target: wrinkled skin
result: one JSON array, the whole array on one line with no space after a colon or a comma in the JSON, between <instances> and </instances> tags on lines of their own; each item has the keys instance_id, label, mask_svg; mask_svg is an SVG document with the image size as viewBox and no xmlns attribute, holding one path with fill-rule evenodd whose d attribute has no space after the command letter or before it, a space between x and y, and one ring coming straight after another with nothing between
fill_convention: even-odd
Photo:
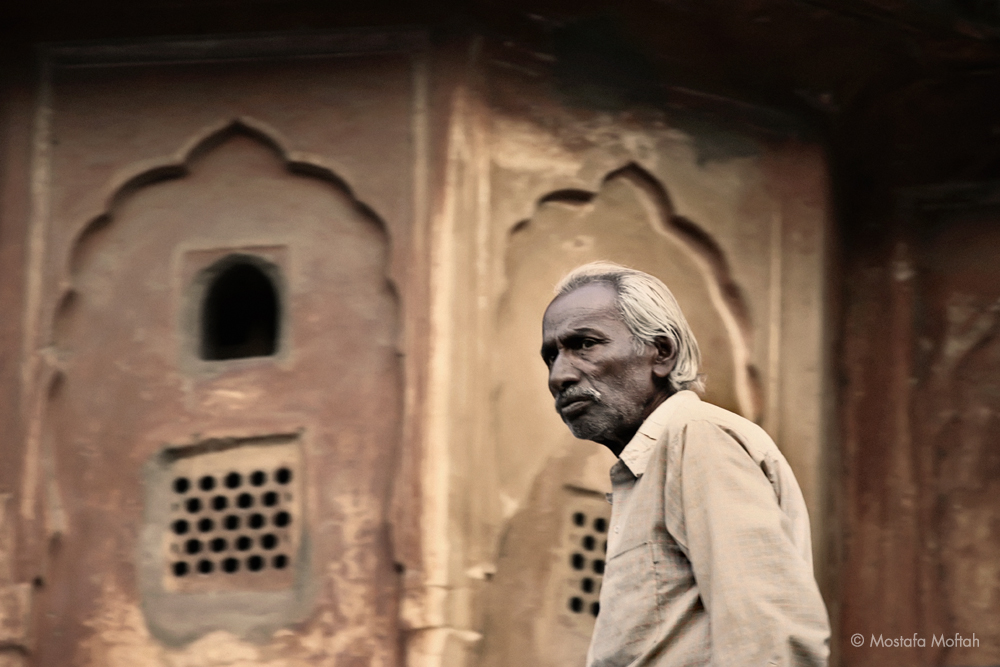
<instances>
[{"instance_id":1,"label":"wrinkled skin","mask_svg":"<svg viewBox=\"0 0 1000 667\"><path fill-rule=\"evenodd\" d=\"M667 337L658 338L655 344L638 345L620 316L614 288L604 283L591 283L558 297L549 305L544 316L542 356L549 370L548 382L557 411L575 436L603 444L618 456L650 413L671 395L667 379L676 362L676 349Z\"/></svg>"}]
</instances>

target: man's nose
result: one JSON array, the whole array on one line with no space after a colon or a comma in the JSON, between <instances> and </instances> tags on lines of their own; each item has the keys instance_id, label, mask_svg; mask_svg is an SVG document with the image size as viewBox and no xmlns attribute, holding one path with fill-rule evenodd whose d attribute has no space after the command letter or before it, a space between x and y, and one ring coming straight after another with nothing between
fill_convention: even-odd
<instances>
[{"instance_id":1,"label":"man's nose","mask_svg":"<svg viewBox=\"0 0 1000 667\"><path fill-rule=\"evenodd\" d=\"M554 360L550 368L549 375L549 384L550 392L555 395L580 380L579 372L565 354L559 353Z\"/></svg>"}]
</instances>

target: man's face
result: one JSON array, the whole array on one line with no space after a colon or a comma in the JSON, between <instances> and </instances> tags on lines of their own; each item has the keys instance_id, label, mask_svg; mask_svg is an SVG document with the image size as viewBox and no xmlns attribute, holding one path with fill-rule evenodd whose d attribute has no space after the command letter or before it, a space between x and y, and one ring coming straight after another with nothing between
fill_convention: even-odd
<instances>
[{"instance_id":1,"label":"man's face","mask_svg":"<svg viewBox=\"0 0 1000 667\"><path fill-rule=\"evenodd\" d=\"M550 304L544 316L542 356L549 369L549 388L555 399L556 409L576 437L595 441L606 445L618 454L635 433L645 418L667 395L655 380L654 370L662 372L662 362L655 347L649 344L639 351L617 308L615 290L605 283L592 283L557 298Z\"/></svg>"}]
</instances>

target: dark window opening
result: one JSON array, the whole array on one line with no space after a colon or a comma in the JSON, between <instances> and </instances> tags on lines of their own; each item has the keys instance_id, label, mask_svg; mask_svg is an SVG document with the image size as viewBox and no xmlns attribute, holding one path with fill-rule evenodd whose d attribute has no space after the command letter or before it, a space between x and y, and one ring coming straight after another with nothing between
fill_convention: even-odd
<instances>
[{"instance_id":1,"label":"dark window opening","mask_svg":"<svg viewBox=\"0 0 1000 667\"><path fill-rule=\"evenodd\" d=\"M202 313L202 336L201 357L206 360L221 360L274 355L276 350L279 331L279 312L277 292L271 280L261 269L247 262L239 262L228 267L216 276L207 290Z\"/></svg>"}]
</instances>

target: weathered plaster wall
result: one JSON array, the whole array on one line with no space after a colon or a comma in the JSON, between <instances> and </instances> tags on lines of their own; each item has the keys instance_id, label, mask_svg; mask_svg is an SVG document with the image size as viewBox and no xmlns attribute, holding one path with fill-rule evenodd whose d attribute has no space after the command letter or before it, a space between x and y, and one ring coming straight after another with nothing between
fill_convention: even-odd
<instances>
[{"instance_id":1,"label":"weathered plaster wall","mask_svg":"<svg viewBox=\"0 0 1000 667\"><path fill-rule=\"evenodd\" d=\"M1000 546L996 515L1000 502L998 438L998 305L1000 279L996 257L1000 245L994 205L976 206L976 192L953 192L928 189L907 195L898 215L909 227L895 230L894 239L852 246L842 369L848 381L844 394L845 538L841 651L845 664L992 665L1000 661ZM921 638L925 644L888 649L870 645L878 638ZM933 637L955 638L978 639L978 646L933 646ZM862 647L847 643L853 632L864 636Z\"/></svg>"},{"instance_id":2,"label":"weathered plaster wall","mask_svg":"<svg viewBox=\"0 0 1000 667\"><path fill-rule=\"evenodd\" d=\"M571 507L606 490L611 457L596 446L574 441L553 412L538 354L541 316L555 282L564 271L590 259L607 258L653 271L673 285L701 337L709 374L709 398L760 421L771 431L795 468L812 512L821 578L826 504L825 438L826 340L827 180L821 149L804 142L742 136L741 150L705 159L700 148L714 141L726 146L732 130L721 128L696 137L674 126L667 115L651 111L606 112L576 108L552 95L547 86L499 69L487 68L454 98L448 162L451 205L439 211L438 235L446 290L434 293L452 322L448 352L452 428L444 432L449 453L451 576L454 625L473 631L456 644L467 665L571 664L582 659L589 630L566 610L565 592L552 582L565 577L562 559L569 547L559 543Z\"/></svg>"},{"instance_id":3,"label":"weathered plaster wall","mask_svg":"<svg viewBox=\"0 0 1000 667\"><path fill-rule=\"evenodd\" d=\"M16 462L22 460L24 440L23 405L21 391L24 370L23 307L24 288L27 278L24 266L30 199L31 151L30 125L33 111L33 82L17 61L3 64L0 88L0 430L0 455L6 463L0 466L0 598L0 634L0 664L4 667L23 667L30 638L30 587L20 568L18 547L22 533L18 513L18 498L20 467Z\"/></svg>"},{"instance_id":4,"label":"weathered plaster wall","mask_svg":"<svg viewBox=\"0 0 1000 667\"><path fill-rule=\"evenodd\" d=\"M820 147L788 135L678 122L668 113L646 109L595 110L554 95L546 77L524 77L482 58L482 40L467 50L442 48L427 60L400 55L238 62L223 41L197 47L224 50L185 64L54 66L37 103L33 213L26 226L25 334L29 383L23 384L26 454L16 506L24 534L14 583L43 577L34 602L35 662L47 664L253 665L362 664L464 665L565 664L578 660L586 645L589 619L566 611L567 510L581 506L598 519L610 456L597 446L572 440L552 410L537 352L541 313L560 274L580 262L605 257L653 271L674 287L701 340L709 376L708 398L762 422L789 457L807 497L817 545L823 546L826 346L827 176ZM209 435L250 436L297 424L298 414L307 422L303 442L314 469L310 505L317 537L310 606L290 625L262 638L215 626L193 641L165 642L150 629L134 574L136 535L141 532L142 464L163 445L190 445ZM184 287L202 259L222 247L255 249L286 270L295 314L294 345L277 355L275 366L214 375L188 358L190 333L183 331ZM355 290L343 268L368 257L364 276L381 260L396 292ZM329 236L317 222L326 211L333 229L384 229L384 254L369 255L377 237ZM374 424L352 440L336 426L346 419ZM361 314L361 324L341 333L343 308ZM392 346L404 355L394 376L387 356ZM393 429L401 431L398 448L379 449ZM334 381L350 362L360 364L347 383ZM383 393L380 412L357 397ZM279 207L265 204L267 192L288 194ZM317 200L303 181L331 189ZM201 173L208 189L184 191ZM373 383L360 368L386 371ZM337 335L355 342L338 349Z\"/></svg>"},{"instance_id":5,"label":"weathered plaster wall","mask_svg":"<svg viewBox=\"0 0 1000 667\"><path fill-rule=\"evenodd\" d=\"M842 587L826 589L843 664L997 664L997 647L995 354L995 221L961 220L953 233L893 232L876 222L869 233L843 236L844 321L825 319L828 204L824 155L813 143L721 130L694 112L683 119L619 105L599 112L552 83L552 66L585 82L587 71L662 90L648 61L608 67L607 31L596 31L570 60L533 51L564 27L565 8L479 6L480 23L536 37L495 49L438 47L430 63L415 63L407 112L361 131L363 117L384 118L392 92L385 69L357 79L363 96L288 75L184 129L172 123L223 89L219 78L191 76L186 91L153 73L138 87L103 84L121 103L88 124L115 137L114 155L77 146L86 174L64 200L81 223L128 174L157 158L174 158L184 142L280 95L310 103L287 105L276 123L289 148L323 158L392 226L391 272L399 292L405 424L392 518L394 553L405 567L401 616L409 665L524 664L540 644L568 661L579 656L585 630L548 621L553 563L562 556L559 507L596 496L610 462L601 451L569 439L548 409L536 366L504 367L514 346L500 332L527 340L550 285L540 275L515 286L509 262L537 214L578 216L613 171L635 162L669 195L673 212L690 220L718 246L744 302L747 360L756 370L754 406L797 470L812 509L817 545L832 526L845 536ZM846 8L842 3L738 3L722 14L710 3L629 4L630 25L680 85L770 97L814 115L836 151L846 208L841 226L857 231L872 221L854 215L876 207L864 199L901 183L991 177L996 173L995 90L995 40L984 39L992 25L950 12L926 16L914 3ZM50 326L64 285L59 256L70 237L50 238L45 154L63 138L35 134L36 122L46 121L52 90L38 84L33 40L288 29L387 21L378 4L356 11L302 2L278 12L268 3L111 3L98 0L68 4L7 2L4 58L0 65L0 455L0 666L25 667L43 619L24 600L61 594L45 576L69 525L41 435ZM321 664L337 619L319 618L308 633L282 629L268 649L214 632L178 651L156 646L127 586L108 587L100 601L108 613L90 618L81 650L124 664L233 665L281 663L286 640L310 651L303 664ZM892 636L971 631L983 642L979 651L857 649L846 644L854 631ZM170 57L219 64L231 39L186 40ZM538 394L539 414L515 414L498 389L511 376ZM724 125L739 115L694 91L672 87L670 100L688 100ZM843 465L840 526L824 512L825 488ZM826 338L839 333L837 385L824 381ZM378 147L410 127L414 160ZM297 33L294 39L268 38L269 55L300 50L311 37ZM158 95L163 115L135 125L132 112ZM501 424L553 436L526 443L510 433L500 442ZM842 434L844 454L825 469L822 450ZM837 395L841 419L832 429L820 406ZM524 328L501 329L500 313L524 313ZM307 132L312 102L327 109L314 135ZM380 200L382 189L412 182L414 191ZM573 235L555 236L554 245L576 253ZM112 61L121 44L96 51ZM510 305L522 293L531 304Z\"/></svg>"},{"instance_id":6,"label":"weathered plaster wall","mask_svg":"<svg viewBox=\"0 0 1000 667\"><path fill-rule=\"evenodd\" d=\"M402 658L399 599L409 580L421 586L419 542L406 542L413 530L391 535L390 516L400 525L418 524L419 505L394 502L398 478L404 496L412 494L413 443L403 448L404 394L406 329L400 303L414 295L408 277L415 212L416 83L410 40L396 34L367 57L240 60L261 44L223 43L215 58L185 52L165 66L147 51L47 51L34 122L33 206L28 231L26 305L27 377L21 402L30 427L14 513L24 530L18 545L20 571L0 581L5 593L29 592L25 580L39 581L32 596L31 637L17 636L18 607L4 595L5 637L39 665L216 665L397 664ZM300 546L291 556L294 585L281 591L172 594L159 550L164 526L150 526L150 488L149 463L167 448L191 454L272 435L301 451ZM253 255L275 268L283 322L275 356L210 363L198 358L198 292L192 285L202 269L231 252ZM349 53L373 50L349 41Z\"/></svg>"}]
</instances>

